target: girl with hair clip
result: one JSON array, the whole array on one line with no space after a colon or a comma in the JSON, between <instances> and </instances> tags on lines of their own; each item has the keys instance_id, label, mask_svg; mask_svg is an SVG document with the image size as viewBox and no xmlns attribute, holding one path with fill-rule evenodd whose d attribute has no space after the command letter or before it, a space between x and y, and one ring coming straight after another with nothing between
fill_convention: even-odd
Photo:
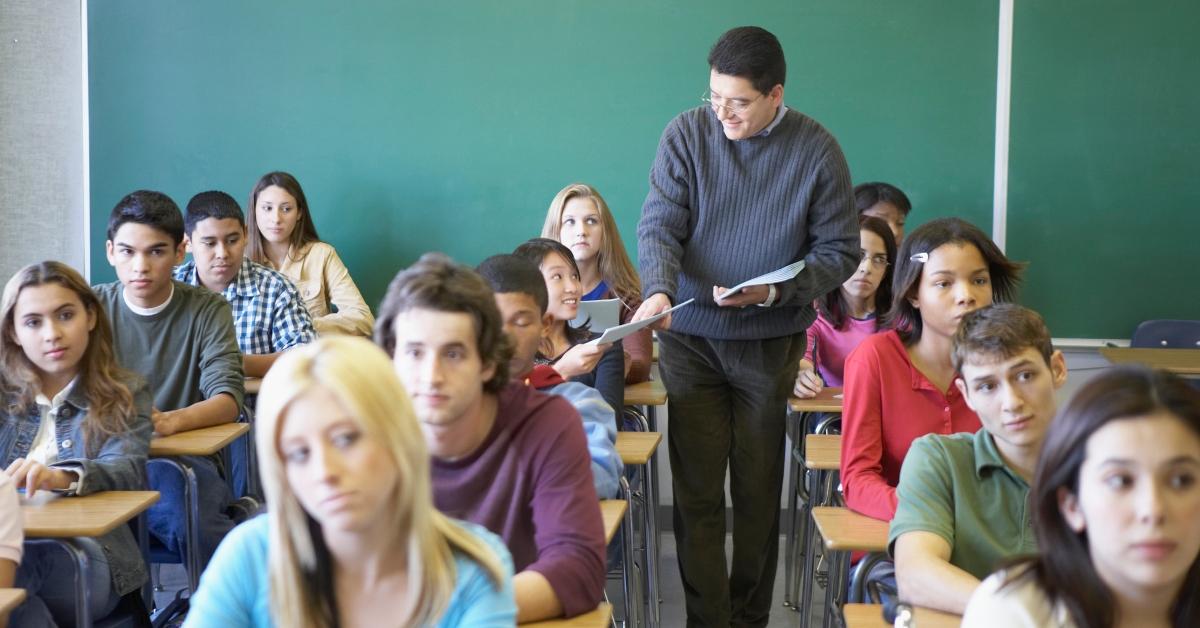
<instances>
[{"instance_id":1,"label":"girl with hair clip","mask_svg":"<svg viewBox=\"0 0 1200 628\"><path fill-rule=\"evenodd\" d=\"M1031 493L1034 528L1041 554L993 573L974 593L964 614L963 627L1032 627L1051 626L1079 628L1156 627L1189 628L1200 625L1200 393L1179 377L1142 367L1116 367L1096 376L1080 389L1050 426L1040 456Z\"/></svg>"},{"instance_id":2,"label":"girl with hair clip","mask_svg":"<svg viewBox=\"0 0 1200 628\"><path fill-rule=\"evenodd\" d=\"M72 268L53 260L23 267L6 283L0 314L0 465L18 488L31 498L46 490L68 495L86 495L104 490L144 490L146 460L152 431L150 394L135 376L119 368L114 357L112 334L106 312L85 280ZM15 585L26 590L29 598L11 615L14 626L46 626L74 624L73 565L64 552L38 545L27 548ZM89 568L83 576L90 592L91 616L103 617L114 611L122 596L138 589L147 576L143 558L128 526L120 526L103 537L75 539L88 556Z\"/></svg>"},{"instance_id":3,"label":"girl with hair clip","mask_svg":"<svg viewBox=\"0 0 1200 628\"><path fill-rule=\"evenodd\" d=\"M320 240L304 193L298 181L287 172L271 172L260 178L253 188L247 213L248 255L252 261L267 265L284 274L295 284L319 334L340 334L370 337L374 323L374 317L342 261L332 246Z\"/></svg>"},{"instance_id":4,"label":"girl with hair clip","mask_svg":"<svg viewBox=\"0 0 1200 628\"><path fill-rule=\"evenodd\" d=\"M805 357L801 360L793 392L799 398L812 398L826 386L842 387L845 359L865 338L879 331L881 318L891 303L892 268L896 257L896 245L891 231L886 222L878 218L864 216L860 218L860 244L861 258L858 268L842 285L839 289L829 293L817 301L818 318L807 330L807 348Z\"/></svg>"},{"instance_id":5,"label":"girl with hair clip","mask_svg":"<svg viewBox=\"0 0 1200 628\"><path fill-rule=\"evenodd\" d=\"M625 249L613 215L603 197L590 184L574 183L560 190L549 206L541 236L558 241L570 249L579 269L584 301L618 298L621 303L620 323L624 324L629 322L641 303L641 286L639 277ZM652 358L652 338L651 329L647 328L623 339L623 348L625 355L625 384L634 384L649 380Z\"/></svg>"},{"instance_id":6,"label":"girl with hair clip","mask_svg":"<svg viewBox=\"0 0 1200 628\"><path fill-rule=\"evenodd\" d=\"M624 355L622 341L603 345L593 345L590 341L597 337L586 324L579 327L571 327L570 323L578 314L578 305L581 289L580 272L571 251L560 242L547 238L534 238L517 247L512 254L528 260L538 266L546 282L549 301L547 312L553 319L542 339L536 359L537 364L549 364L565 379L578 382L596 389L615 412L619 413L624 404Z\"/></svg>"},{"instance_id":7,"label":"girl with hair clip","mask_svg":"<svg viewBox=\"0 0 1200 628\"><path fill-rule=\"evenodd\" d=\"M328 337L287 352L265 376L258 401L257 444L269 512L238 527L223 542L205 572L184 626L222 628L285 626L303 628L358 627L383 625L488 628L515 625L511 557L501 541L480 526L447 518L433 507L428 452L410 402L387 356L366 338Z\"/></svg>"},{"instance_id":8,"label":"girl with hair clip","mask_svg":"<svg viewBox=\"0 0 1200 628\"><path fill-rule=\"evenodd\" d=\"M982 425L952 381L957 377L951 359L953 336L963 315L997 301L1012 301L1022 265L1009 261L987 235L969 223L957 218L943 218L926 223L905 238L898 254L893 283L891 307L884 322L890 330L866 338L847 358L844 371L843 438L841 469L846 505L855 511L881 520L892 520L897 506L895 491L902 462L913 440L928 433L946 434L977 431Z\"/></svg>"}]
</instances>

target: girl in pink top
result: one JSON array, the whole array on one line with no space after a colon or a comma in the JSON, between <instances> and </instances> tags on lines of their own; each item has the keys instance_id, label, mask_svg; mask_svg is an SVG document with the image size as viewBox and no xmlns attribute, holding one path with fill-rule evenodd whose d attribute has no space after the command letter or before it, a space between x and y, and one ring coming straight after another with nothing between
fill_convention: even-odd
<instances>
[{"instance_id":1,"label":"girl in pink top","mask_svg":"<svg viewBox=\"0 0 1200 628\"><path fill-rule=\"evenodd\" d=\"M807 329L807 346L806 353L800 364L793 394L801 398L811 398L820 392L824 386L842 386L844 361L847 355L864 339L879 330L879 316L886 311L891 302L892 267L896 257L896 244L891 230L886 222L878 218L863 215L860 219L860 232L861 260L856 272L837 290L829 293L817 301L818 319Z\"/></svg>"},{"instance_id":2,"label":"girl in pink top","mask_svg":"<svg viewBox=\"0 0 1200 628\"><path fill-rule=\"evenodd\" d=\"M976 432L982 425L953 383L956 374L951 361L952 339L962 315L996 301L1010 301L1014 295L1022 265L1009 261L988 236L974 226L958 218L943 218L924 224L905 239L898 254L893 285L893 301L884 324L892 329L867 338L846 358L841 473L846 504L855 511L878 519L891 520L897 505L895 491L902 462L913 440L928 433Z\"/></svg>"}]
</instances>

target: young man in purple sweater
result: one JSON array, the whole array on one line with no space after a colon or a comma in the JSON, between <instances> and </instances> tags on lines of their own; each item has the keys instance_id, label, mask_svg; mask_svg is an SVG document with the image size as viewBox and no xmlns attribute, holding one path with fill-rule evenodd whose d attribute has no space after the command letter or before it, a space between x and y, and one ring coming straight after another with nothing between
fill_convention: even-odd
<instances>
[{"instance_id":1,"label":"young man in purple sweater","mask_svg":"<svg viewBox=\"0 0 1200 628\"><path fill-rule=\"evenodd\" d=\"M380 309L374 339L389 353L410 396L432 456L432 478L435 505L445 514L480 524L502 537L510 549L517 573L513 580L519 622L579 614L594 609L603 596L605 573L603 526L581 419L568 401L507 380L511 351L491 289L478 274L440 254L428 254L393 279Z\"/></svg>"}]
</instances>

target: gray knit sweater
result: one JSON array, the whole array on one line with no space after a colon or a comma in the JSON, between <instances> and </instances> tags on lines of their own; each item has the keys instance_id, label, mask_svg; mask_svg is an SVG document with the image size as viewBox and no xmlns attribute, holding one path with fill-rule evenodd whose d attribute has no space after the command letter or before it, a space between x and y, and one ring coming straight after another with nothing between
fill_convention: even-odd
<instances>
[{"instance_id":1,"label":"gray knit sweater","mask_svg":"<svg viewBox=\"0 0 1200 628\"><path fill-rule=\"evenodd\" d=\"M803 332L816 318L811 302L839 286L852 273L858 260L859 240L849 169L834 137L813 119L791 109L769 133L738 141L727 140L713 111L703 106L678 115L664 130L650 175L650 188L638 227L638 250L644 297L664 292L675 304L694 297L696 302L673 315L671 330L714 339L749 340L779 337ZM721 308L712 301L712 285L730 286L804 258L807 267L792 281L781 284L774 307Z\"/></svg>"}]
</instances>

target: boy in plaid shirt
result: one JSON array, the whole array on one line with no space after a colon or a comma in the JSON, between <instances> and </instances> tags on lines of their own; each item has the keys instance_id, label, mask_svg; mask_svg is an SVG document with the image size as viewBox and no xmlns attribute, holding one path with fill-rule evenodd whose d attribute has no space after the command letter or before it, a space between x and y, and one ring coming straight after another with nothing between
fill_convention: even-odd
<instances>
[{"instance_id":1,"label":"boy in plaid shirt","mask_svg":"<svg viewBox=\"0 0 1200 628\"><path fill-rule=\"evenodd\" d=\"M243 366L247 377L262 377L282 352L294 346L313 341L316 337L311 318L293 284L281 273L249 260L244 254L247 241L243 213L235 200L224 192L210 191L198 194L189 201L185 217L185 239L193 259L176 268L173 276L181 282L208 288L223 295L233 309L238 346L243 354Z\"/></svg>"}]
</instances>

